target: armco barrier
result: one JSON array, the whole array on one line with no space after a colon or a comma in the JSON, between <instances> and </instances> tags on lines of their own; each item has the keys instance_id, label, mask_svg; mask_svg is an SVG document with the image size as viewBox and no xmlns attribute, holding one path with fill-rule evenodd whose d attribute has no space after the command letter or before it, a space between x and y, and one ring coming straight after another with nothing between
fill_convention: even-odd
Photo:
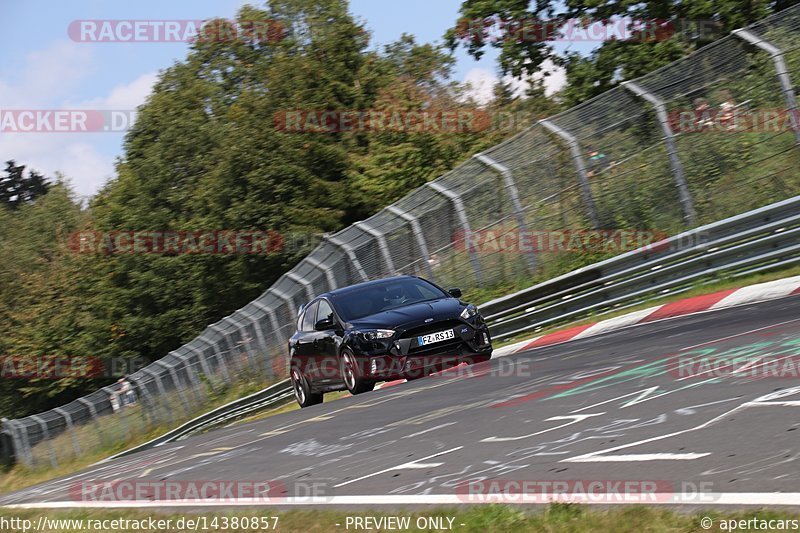
<instances>
[{"instance_id":1,"label":"armco barrier","mask_svg":"<svg viewBox=\"0 0 800 533\"><path fill-rule=\"evenodd\" d=\"M201 415L158 437L147 442L106 458L101 462L106 462L117 458L186 438L194 434L215 426L237 419L250 413L269 407L275 407L294 399L293 387L290 380L286 379L262 390L219 407Z\"/></svg>"},{"instance_id":2,"label":"armco barrier","mask_svg":"<svg viewBox=\"0 0 800 533\"><path fill-rule=\"evenodd\" d=\"M710 272L734 273L791 260L790 232L782 235L751 218L764 215L756 209L800 194L797 110L793 86L800 80L800 5L796 5L745 29L723 38L689 56L528 127L502 143L477 155L362 222L328 236L306 257L253 302L204 330L198 337L129 377L138 400L136 405L115 410L112 406L113 387L105 388L50 411L2 423L5 455L28 466L53 464L111 447L153 428L174 427L212 407L219 392L230 382L270 380L287 376L287 339L292 333L298 309L314 294L360 281L399 273L420 274L442 285L470 289L553 277L573 268L562 254L527 251L520 253L478 251L464 241L465 234L490 230L500 236L513 232L573 229L649 230L673 234L726 218L725 224L706 226L719 250L680 247L670 252L636 253L584 268L484 307L499 338L586 312L627 305L661 290L674 290ZM744 121L746 128L730 127L741 116L759 116L759 110L780 110L791 120L774 129L756 121ZM713 110L713 117L723 117L705 132L706 117L683 121L701 109ZM660 267L658 271L634 270L644 264Z\"/></svg>"},{"instance_id":3,"label":"armco barrier","mask_svg":"<svg viewBox=\"0 0 800 533\"><path fill-rule=\"evenodd\" d=\"M726 276L731 277L786 266L800 261L800 195L787 200L673 236L665 240L577 270L521 291L486 303L480 306L495 339L504 339L519 333L537 330L555 323L574 320L586 315L618 310L652 299L686 290L704 278Z\"/></svg>"}]
</instances>

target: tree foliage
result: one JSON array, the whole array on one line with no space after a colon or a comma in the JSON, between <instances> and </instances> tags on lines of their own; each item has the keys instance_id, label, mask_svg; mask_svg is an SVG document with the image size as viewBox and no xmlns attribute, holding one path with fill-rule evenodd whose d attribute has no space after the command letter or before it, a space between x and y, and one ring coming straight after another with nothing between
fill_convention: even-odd
<instances>
[{"instance_id":1,"label":"tree foliage","mask_svg":"<svg viewBox=\"0 0 800 533\"><path fill-rule=\"evenodd\" d=\"M461 5L458 20L444 37L451 50L462 46L478 60L490 46L499 50L499 71L523 80L542 73L547 61L566 68L567 84L561 96L565 105L573 105L603 92L624 80L635 78L682 57L736 29L757 21L774 12L795 4L797 0L695 0L685 1L607 2L596 0L567 0L561 3L550 0L464 0ZM554 45L558 35L557 28L575 24L585 27L598 21L626 20L625 39L609 39L599 44L588 56L568 51L559 51Z\"/></svg>"}]
</instances>

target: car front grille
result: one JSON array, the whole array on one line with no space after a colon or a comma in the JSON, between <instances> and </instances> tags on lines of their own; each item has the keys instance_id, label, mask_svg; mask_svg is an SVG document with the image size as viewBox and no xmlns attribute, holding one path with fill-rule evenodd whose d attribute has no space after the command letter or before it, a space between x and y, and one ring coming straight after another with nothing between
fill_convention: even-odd
<instances>
[{"instance_id":1,"label":"car front grille","mask_svg":"<svg viewBox=\"0 0 800 533\"><path fill-rule=\"evenodd\" d=\"M399 338L415 338L419 336L455 328L458 326L463 326L464 324L457 320L451 319L421 326L404 331Z\"/></svg>"}]
</instances>

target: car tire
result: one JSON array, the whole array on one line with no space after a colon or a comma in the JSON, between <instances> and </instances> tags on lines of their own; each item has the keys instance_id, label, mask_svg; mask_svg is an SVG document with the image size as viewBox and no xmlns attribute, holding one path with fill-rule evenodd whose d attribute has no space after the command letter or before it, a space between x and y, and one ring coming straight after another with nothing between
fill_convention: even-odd
<instances>
[{"instance_id":1,"label":"car tire","mask_svg":"<svg viewBox=\"0 0 800 533\"><path fill-rule=\"evenodd\" d=\"M323 401L323 393L312 393L307 381L298 368L293 368L291 371L291 380L296 399L301 408L303 408L322 403Z\"/></svg>"},{"instance_id":2,"label":"car tire","mask_svg":"<svg viewBox=\"0 0 800 533\"><path fill-rule=\"evenodd\" d=\"M340 362L340 372L348 391L354 395L372 391L375 386L375 381L369 380L363 377L357 363L356 357L350 349L345 348L341 353Z\"/></svg>"}]
</instances>

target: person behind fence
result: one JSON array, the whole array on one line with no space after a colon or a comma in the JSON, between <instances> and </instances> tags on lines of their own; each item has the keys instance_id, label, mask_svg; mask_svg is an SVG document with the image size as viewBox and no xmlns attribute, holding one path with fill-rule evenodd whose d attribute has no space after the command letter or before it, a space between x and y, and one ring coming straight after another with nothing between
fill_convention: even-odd
<instances>
[{"instance_id":1,"label":"person behind fence","mask_svg":"<svg viewBox=\"0 0 800 533\"><path fill-rule=\"evenodd\" d=\"M117 380L118 387L116 391L112 393L110 399L112 407L115 411L122 407L129 405L134 405L136 402L136 396L129 381L124 377Z\"/></svg>"}]
</instances>

